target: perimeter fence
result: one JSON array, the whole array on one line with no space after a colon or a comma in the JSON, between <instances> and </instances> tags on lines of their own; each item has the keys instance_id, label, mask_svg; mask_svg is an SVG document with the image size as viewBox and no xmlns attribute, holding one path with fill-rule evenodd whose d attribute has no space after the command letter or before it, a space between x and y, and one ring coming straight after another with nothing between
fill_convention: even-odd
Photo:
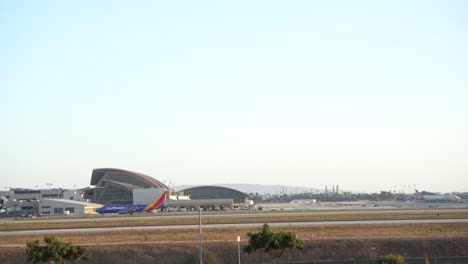
<instances>
[{"instance_id":1,"label":"perimeter fence","mask_svg":"<svg viewBox=\"0 0 468 264\"><path fill-rule=\"evenodd\" d=\"M323 261L312 261L290 262L279 262L285 264L384 264L381 259L370 259L368 260L345 260ZM430 264L468 264L468 256L459 256L457 257L426 257ZM405 262L408 264L426 264L426 258L425 257L421 258L405 258Z\"/></svg>"}]
</instances>

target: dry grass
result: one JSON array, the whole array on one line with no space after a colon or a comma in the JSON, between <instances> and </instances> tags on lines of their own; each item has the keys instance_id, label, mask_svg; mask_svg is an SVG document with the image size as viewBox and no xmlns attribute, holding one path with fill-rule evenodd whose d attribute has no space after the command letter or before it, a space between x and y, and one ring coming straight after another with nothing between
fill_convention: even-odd
<instances>
[{"instance_id":1,"label":"dry grass","mask_svg":"<svg viewBox=\"0 0 468 264\"><path fill-rule=\"evenodd\" d=\"M451 211L436 213L430 213L422 211L400 213L384 212L377 214L355 213L349 213L321 215L311 213L305 214L290 214L286 213L273 215L269 214L243 215L207 215L203 216L203 224L243 223L304 222L313 221L368 220L399 219L429 219L452 218L468 218L468 211ZM194 215L181 218L168 216L127 218L107 219L108 218L101 219L91 218L84 221L72 221L68 222L52 221L43 221L40 219L27 219L21 220L11 223L0 225L0 231L21 230L46 229L86 228L101 227L149 226L168 225L177 225L198 224L198 216Z\"/></svg>"},{"instance_id":2,"label":"dry grass","mask_svg":"<svg viewBox=\"0 0 468 264\"><path fill-rule=\"evenodd\" d=\"M280 228L283 230L296 232L300 238L308 240L323 239L341 239L364 238L398 238L421 237L441 237L468 236L468 224L458 223L446 223L444 224L409 224L387 225L367 225L306 227ZM132 231L113 233L109 232L101 233L82 233L60 234L54 235L63 241L87 245L111 244L166 243L174 243L191 242L195 243L198 239L198 229L192 229L190 230L174 230ZM250 231L255 233L258 229L246 228L238 228L216 229L204 229L203 234L204 241L234 241L239 234L243 240L247 240L246 233ZM35 239L42 240L42 235L31 236L29 235L23 235L19 236L1 236L0 245L9 245L16 244L20 246L25 246L26 242ZM274 230L279 228L271 228Z\"/></svg>"}]
</instances>

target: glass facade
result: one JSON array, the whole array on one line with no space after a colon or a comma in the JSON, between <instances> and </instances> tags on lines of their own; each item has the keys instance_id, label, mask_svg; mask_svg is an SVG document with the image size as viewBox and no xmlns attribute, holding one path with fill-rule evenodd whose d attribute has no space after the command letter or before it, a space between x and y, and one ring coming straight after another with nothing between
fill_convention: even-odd
<instances>
[{"instance_id":1,"label":"glass facade","mask_svg":"<svg viewBox=\"0 0 468 264\"><path fill-rule=\"evenodd\" d=\"M139 173L116 169L94 169L91 180L91 185L97 186L87 191L87 196L92 198L93 202L96 203L108 205L129 204L133 204L133 190L137 188L167 188L165 185L153 178Z\"/></svg>"},{"instance_id":2,"label":"glass facade","mask_svg":"<svg viewBox=\"0 0 468 264\"><path fill-rule=\"evenodd\" d=\"M101 179L100 183L96 186L102 185L105 181L112 181L125 183L137 186L143 186L148 185L146 182L139 178L135 177L131 177L130 178L128 174L118 173L106 173Z\"/></svg>"},{"instance_id":3,"label":"glass facade","mask_svg":"<svg viewBox=\"0 0 468 264\"><path fill-rule=\"evenodd\" d=\"M118 185L108 182L103 184L102 189L95 189L94 202L102 204L133 204L133 192Z\"/></svg>"}]
</instances>

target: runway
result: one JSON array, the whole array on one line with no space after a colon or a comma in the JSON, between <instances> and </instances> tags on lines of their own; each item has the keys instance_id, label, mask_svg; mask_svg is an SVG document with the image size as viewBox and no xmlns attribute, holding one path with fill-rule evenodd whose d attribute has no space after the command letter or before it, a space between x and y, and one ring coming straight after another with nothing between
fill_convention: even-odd
<instances>
[{"instance_id":1,"label":"runway","mask_svg":"<svg viewBox=\"0 0 468 264\"><path fill-rule=\"evenodd\" d=\"M440 208L438 209L390 209L384 210L380 209L348 210L334 210L300 211L288 211L274 212L268 211L264 212L260 211L252 211L220 212L203 212L202 215L212 218L237 218L240 216L244 218L250 218L266 216L270 217L279 216L297 216L312 215L316 216L339 215L345 215L362 214L366 215L389 214L409 214L414 213L423 214L452 213L468 213L468 209L452 208ZM135 220L145 220L171 218L176 218L180 219L187 218L198 218L198 212L186 212L182 213L162 213L148 214L136 216L122 215L108 215L104 216L96 215L92 217L80 218L74 218L66 216L62 216L51 219L42 218L32 219L24 218L25 222L57 223L66 222L87 222L91 221L95 222L108 221ZM0 220L0 224L14 224L19 222L14 218L4 218Z\"/></svg>"},{"instance_id":2,"label":"runway","mask_svg":"<svg viewBox=\"0 0 468 264\"><path fill-rule=\"evenodd\" d=\"M89 228L57 229L35 230L5 231L0 231L0 236L35 235L69 233L97 233L131 231L158 230L179 230L198 229L200 225L162 225L158 226L144 226L122 227L111 227ZM303 222L295 222L267 223L271 226L280 227L294 227L305 226L309 227L320 226L347 225L379 225L402 224L426 224L449 223L468 223L468 219L415 219L411 220L372 220L340 221L325 221ZM212 224L202 225L202 229L231 228L251 228L260 227L263 223L233 223L229 224Z\"/></svg>"}]
</instances>

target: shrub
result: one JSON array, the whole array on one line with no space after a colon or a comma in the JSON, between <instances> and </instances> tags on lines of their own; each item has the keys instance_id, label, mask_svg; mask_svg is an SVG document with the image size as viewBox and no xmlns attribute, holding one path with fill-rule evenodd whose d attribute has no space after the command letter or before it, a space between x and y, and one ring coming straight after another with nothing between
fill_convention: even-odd
<instances>
[{"instance_id":1,"label":"shrub","mask_svg":"<svg viewBox=\"0 0 468 264\"><path fill-rule=\"evenodd\" d=\"M388 254L384 256L383 255L382 262L384 264L404 264L406 263L404 258L402 255L396 254Z\"/></svg>"},{"instance_id":2,"label":"shrub","mask_svg":"<svg viewBox=\"0 0 468 264\"><path fill-rule=\"evenodd\" d=\"M88 260L88 253L86 249L79 246L75 246L70 243L63 243L61 242L53 236L45 236L44 239L45 245L40 245L38 240L29 241L26 245L27 246L26 250L27 260L28 262L37 263L51 263L52 261L56 263L62 263L66 260L75 261L79 259Z\"/></svg>"},{"instance_id":3,"label":"shrub","mask_svg":"<svg viewBox=\"0 0 468 264\"><path fill-rule=\"evenodd\" d=\"M249 254L261 249L268 253L272 253L274 251L279 251L279 254L274 257L278 258L281 256L287 248L294 249L303 249L304 245L303 240L296 238L296 234L292 232L287 232L281 231L276 233L271 231L268 224L264 224L261 231L257 233L246 233L249 238L249 244L244 247L243 251Z\"/></svg>"}]
</instances>

